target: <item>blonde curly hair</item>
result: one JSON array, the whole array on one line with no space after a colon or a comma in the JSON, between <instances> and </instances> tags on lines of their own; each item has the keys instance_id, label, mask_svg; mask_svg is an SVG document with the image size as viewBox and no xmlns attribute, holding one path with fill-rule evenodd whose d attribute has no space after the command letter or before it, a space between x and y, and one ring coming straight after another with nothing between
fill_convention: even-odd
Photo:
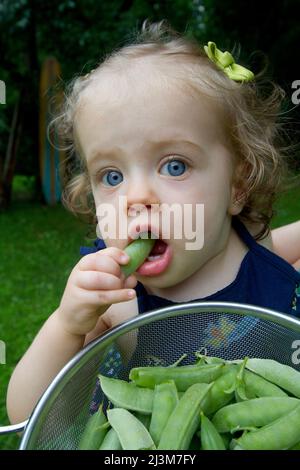
<instances>
[{"instance_id":1,"label":"blonde curly hair","mask_svg":"<svg viewBox=\"0 0 300 470\"><path fill-rule=\"evenodd\" d=\"M145 20L141 29L129 43L107 55L95 70L82 77L76 77L70 84L66 92L63 107L60 113L53 121L65 143L65 147L71 157L75 157L75 165L67 176L62 199L64 206L74 213L87 216L89 222L96 225L95 209L89 177L84 158L80 151L76 136L74 123L76 110L82 93L98 79L99 73L120 70L131 65L132 61L147 57L159 58L161 64L173 65L172 76L178 84L190 93L206 95L216 100L226 119L225 123L228 138L234 150L236 161L241 169L236 176L236 183L243 193L243 208L238 217L248 224L258 224L262 228L255 238L260 239L269 234L269 225L273 212L273 204L287 173L286 150L282 143L281 124L278 120L284 93L281 88L257 75L254 81L246 83L238 83L228 78L207 56L202 46L193 38L175 31L165 20L155 24Z\"/></svg>"}]
</instances>

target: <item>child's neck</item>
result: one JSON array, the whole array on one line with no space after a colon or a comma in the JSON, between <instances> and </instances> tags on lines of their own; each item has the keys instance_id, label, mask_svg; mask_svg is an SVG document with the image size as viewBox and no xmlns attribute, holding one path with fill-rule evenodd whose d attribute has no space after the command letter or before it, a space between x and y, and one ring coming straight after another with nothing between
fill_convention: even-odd
<instances>
[{"instance_id":1,"label":"child's neck","mask_svg":"<svg viewBox=\"0 0 300 470\"><path fill-rule=\"evenodd\" d=\"M184 281L174 286L162 289L145 287L148 293L155 295L177 302L185 302L206 297L224 288L233 282L237 275L243 259L248 250L247 246L241 240L233 228L231 228L227 242L223 249L212 258L198 271Z\"/></svg>"}]
</instances>

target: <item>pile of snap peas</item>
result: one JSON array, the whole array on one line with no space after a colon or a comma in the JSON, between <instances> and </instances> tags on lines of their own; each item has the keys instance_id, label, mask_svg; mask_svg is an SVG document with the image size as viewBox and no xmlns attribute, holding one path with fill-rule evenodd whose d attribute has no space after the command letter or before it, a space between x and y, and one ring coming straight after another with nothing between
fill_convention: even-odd
<instances>
[{"instance_id":1,"label":"pile of snap peas","mask_svg":"<svg viewBox=\"0 0 300 470\"><path fill-rule=\"evenodd\" d=\"M105 412L102 405L96 413L90 417L80 440L78 449L119 450L272 450L300 449L300 373L288 366L269 359L247 358L231 361L196 353L196 362L191 365L180 365L182 358L170 366L137 367L130 370L129 382L99 375L99 379L103 393L110 402Z\"/></svg>"}]
</instances>

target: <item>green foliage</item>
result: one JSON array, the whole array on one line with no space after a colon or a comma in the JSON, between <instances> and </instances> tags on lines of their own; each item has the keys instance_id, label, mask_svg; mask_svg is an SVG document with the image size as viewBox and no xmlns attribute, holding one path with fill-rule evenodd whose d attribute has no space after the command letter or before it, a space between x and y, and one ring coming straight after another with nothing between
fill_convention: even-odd
<instances>
[{"instance_id":1,"label":"green foliage","mask_svg":"<svg viewBox=\"0 0 300 470\"><path fill-rule=\"evenodd\" d=\"M204 7L202 18L204 26L201 31L201 38L207 42L208 40L216 42L219 49L232 51L235 58L239 60L241 64L247 66L256 73L260 72L266 68L266 76L274 80L285 90L286 97L283 107L284 116L287 134L292 141L296 143L300 140L299 126L300 116L300 106L294 106L291 100L293 92L292 83L299 78L297 62L295 55L300 39L300 4L298 0L274 0L270 2L239 0L198 0ZM295 152L299 167L300 161L299 146Z\"/></svg>"},{"instance_id":2,"label":"green foliage","mask_svg":"<svg viewBox=\"0 0 300 470\"><path fill-rule=\"evenodd\" d=\"M32 103L37 97L38 72L42 62L48 55L54 55L62 65L62 77L63 83L69 82L76 74L84 74L92 69L111 51L129 42L134 31L139 28L146 18L152 21L168 20L175 29L193 35L203 43L211 40L217 43L218 47L230 50L241 47L240 56L245 65L259 71L265 62L261 55L251 57L253 52L258 50L263 52L269 60L269 72L286 90L289 103L292 92L291 83L297 79L297 63L294 59L295 50L300 38L300 28L299 23L300 3L296 0L275 0L271 3L255 0L251 2L230 0L170 0L158 1L136 0L44 0L40 2L36 0L2 0L0 7L0 78L7 83L7 105L0 107L0 159L5 153L14 104L23 85L28 96L24 119L25 125L18 157L17 172L25 174L34 174L34 170L37 152ZM295 111L290 117L291 121L299 120L299 112ZM291 126L291 133L297 130L297 123ZM235 59L239 54L237 49Z\"/></svg>"},{"instance_id":3,"label":"green foliage","mask_svg":"<svg viewBox=\"0 0 300 470\"><path fill-rule=\"evenodd\" d=\"M146 17L153 21L158 21L167 17L176 29L184 30L186 22L192 20L193 6L192 0L162 1L150 2L146 0L108 0L104 1L86 0L45 0L41 2L34 0L2 0L0 7L0 78L7 83L7 105L0 107L0 160L5 154L14 105L23 86L26 97L22 143L18 151L17 173L35 174L37 166L36 125L37 121L33 104L38 98L38 73L43 60L50 55L56 57L62 66L62 85L66 84L76 75L85 74L95 67L110 51L130 41L133 31L140 27Z\"/></svg>"}]
</instances>

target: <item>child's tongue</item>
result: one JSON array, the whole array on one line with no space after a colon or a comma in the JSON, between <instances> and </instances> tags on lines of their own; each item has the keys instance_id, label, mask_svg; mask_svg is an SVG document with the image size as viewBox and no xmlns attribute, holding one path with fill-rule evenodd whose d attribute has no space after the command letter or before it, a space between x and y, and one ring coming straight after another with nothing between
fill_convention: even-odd
<instances>
[{"instance_id":1,"label":"child's tongue","mask_svg":"<svg viewBox=\"0 0 300 470\"><path fill-rule=\"evenodd\" d=\"M159 255L164 253L167 247L167 244L163 241L159 239L155 241L155 243L153 248L149 256Z\"/></svg>"}]
</instances>

